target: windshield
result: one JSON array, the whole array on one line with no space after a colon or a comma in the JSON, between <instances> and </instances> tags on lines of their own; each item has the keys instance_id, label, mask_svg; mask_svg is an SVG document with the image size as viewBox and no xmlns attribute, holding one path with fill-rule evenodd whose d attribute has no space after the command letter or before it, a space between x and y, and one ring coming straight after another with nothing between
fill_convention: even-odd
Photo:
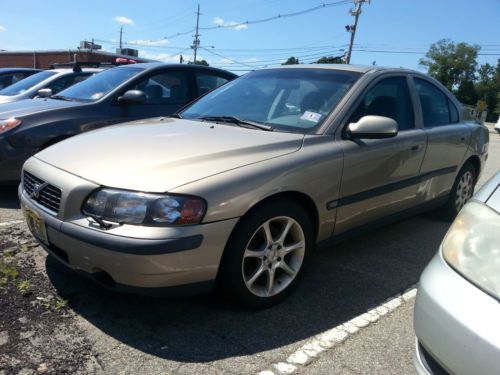
<instances>
[{"instance_id":1,"label":"windshield","mask_svg":"<svg viewBox=\"0 0 500 375\"><path fill-rule=\"evenodd\" d=\"M30 76L7 87L1 90L0 91L0 95L11 96L18 95L23 93L32 87L38 84L44 80L56 74L56 72L52 71L43 71Z\"/></svg>"},{"instance_id":2,"label":"windshield","mask_svg":"<svg viewBox=\"0 0 500 375\"><path fill-rule=\"evenodd\" d=\"M95 75L87 79L60 92L58 95L59 96L79 101L96 101L107 94L130 78L138 74L144 70L143 68L133 67L127 67L125 68L111 68Z\"/></svg>"},{"instance_id":3,"label":"windshield","mask_svg":"<svg viewBox=\"0 0 500 375\"><path fill-rule=\"evenodd\" d=\"M360 73L328 69L273 69L253 72L239 78L206 95L182 112L182 118L193 119L202 119L206 117L232 116L242 120L252 121L268 125L274 129L294 132L309 133L318 128L330 112L334 109L341 99L359 77Z\"/></svg>"}]
</instances>

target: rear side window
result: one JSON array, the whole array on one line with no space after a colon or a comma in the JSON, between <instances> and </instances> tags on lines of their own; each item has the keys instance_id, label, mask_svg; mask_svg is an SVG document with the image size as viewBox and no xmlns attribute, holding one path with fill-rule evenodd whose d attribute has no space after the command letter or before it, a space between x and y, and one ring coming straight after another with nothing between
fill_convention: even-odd
<instances>
[{"instance_id":1,"label":"rear side window","mask_svg":"<svg viewBox=\"0 0 500 375\"><path fill-rule=\"evenodd\" d=\"M212 73L202 72L196 72L196 79L198 90L198 95L200 96L228 82L227 78L216 75Z\"/></svg>"},{"instance_id":2,"label":"rear side window","mask_svg":"<svg viewBox=\"0 0 500 375\"><path fill-rule=\"evenodd\" d=\"M189 73L184 71L169 71L154 75L137 84L134 89L143 91L146 96L145 104L183 104L189 102Z\"/></svg>"},{"instance_id":3,"label":"rear side window","mask_svg":"<svg viewBox=\"0 0 500 375\"><path fill-rule=\"evenodd\" d=\"M394 119L398 124L399 131L414 129L414 120L413 107L408 88L406 77L390 77L382 80L374 85L365 95L363 99L351 117L350 123L359 121L362 116L374 115L388 117Z\"/></svg>"},{"instance_id":4,"label":"rear side window","mask_svg":"<svg viewBox=\"0 0 500 375\"><path fill-rule=\"evenodd\" d=\"M415 78L416 89L419 96L422 110L424 126L429 127L440 126L458 122L458 111L443 92L431 83L419 78Z\"/></svg>"}]
</instances>

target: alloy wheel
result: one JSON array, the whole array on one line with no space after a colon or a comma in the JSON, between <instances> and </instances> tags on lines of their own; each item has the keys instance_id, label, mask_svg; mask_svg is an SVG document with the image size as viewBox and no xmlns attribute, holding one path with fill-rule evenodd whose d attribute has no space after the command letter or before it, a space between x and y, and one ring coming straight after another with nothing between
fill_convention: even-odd
<instances>
[{"instance_id":1,"label":"alloy wheel","mask_svg":"<svg viewBox=\"0 0 500 375\"><path fill-rule=\"evenodd\" d=\"M455 206L458 212L472 196L473 192L474 182L474 176L470 171L466 171L461 177L458 184L455 197Z\"/></svg>"},{"instance_id":2,"label":"alloy wheel","mask_svg":"<svg viewBox=\"0 0 500 375\"><path fill-rule=\"evenodd\" d=\"M242 264L242 271L245 284L249 291L260 297L271 297L283 291L290 285L297 275L304 260L306 242L304 232L299 223L291 217L281 216L269 219L258 228L252 236L245 249Z\"/></svg>"}]
</instances>

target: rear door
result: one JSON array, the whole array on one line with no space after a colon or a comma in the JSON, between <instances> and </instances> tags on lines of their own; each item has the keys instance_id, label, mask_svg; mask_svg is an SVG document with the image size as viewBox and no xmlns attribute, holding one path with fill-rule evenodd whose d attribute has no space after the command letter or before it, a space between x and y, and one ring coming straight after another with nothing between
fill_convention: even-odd
<instances>
[{"instance_id":1,"label":"rear door","mask_svg":"<svg viewBox=\"0 0 500 375\"><path fill-rule=\"evenodd\" d=\"M352 110L348 120L343 125L345 129L349 123L356 122L362 117L368 115L377 115L393 118L398 124L398 135L392 138L382 139L349 139L345 136L340 140L344 154L344 164L340 194L340 198L337 203L337 217L334 234L339 234L347 230L416 205L417 199L418 178L426 147L426 135L416 122L414 109L415 97L410 93L408 83L409 77L401 74L382 77L374 81L362 94Z\"/></svg>"},{"instance_id":2,"label":"rear door","mask_svg":"<svg viewBox=\"0 0 500 375\"><path fill-rule=\"evenodd\" d=\"M445 195L452 187L456 174L464 159L470 141L471 131L468 126L460 122L458 110L445 92L423 77L413 77L421 112L422 124L428 139L427 151L423 161L421 173L424 180L423 199L430 200Z\"/></svg>"}]
</instances>

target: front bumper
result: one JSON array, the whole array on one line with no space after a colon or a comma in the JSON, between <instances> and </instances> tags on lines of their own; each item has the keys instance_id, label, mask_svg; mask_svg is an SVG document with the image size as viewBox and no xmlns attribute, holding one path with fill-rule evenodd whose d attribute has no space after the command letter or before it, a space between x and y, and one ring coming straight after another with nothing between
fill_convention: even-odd
<instances>
[{"instance_id":1,"label":"front bumper","mask_svg":"<svg viewBox=\"0 0 500 375\"><path fill-rule=\"evenodd\" d=\"M84 197L88 194L75 188L73 194L66 186L62 187L63 193L60 213L56 215L50 212L26 195L21 184L19 192L22 207L35 212L42 220L46 229L48 244L40 243L47 251L69 267L110 287L127 291L151 294L161 294L167 288L175 287L202 286L210 287L216 277L221 258L226 242L238 219L237 218L211 223L173 228L151 228L128 225L116 226L109 230L102 230L78 211L71 212L72 206L81 206L81 200L78 204L70 198L76 194ZM63 177L74 185L79 178L35 160L31 159L26 166L44 167L43 171L30 169L31 173L51 177L50 181L58 180L58 186L64 185ZM89 184L88 190L96 187Z\"/></svg>"},{"instance_id":2,"label":"front bumper","mask_svg":"<svg viewBox=\"0 0 500 375\"><path fill-rule=\"evenodd\" d=\"M7 141L5 137L0 136L0 183L18 182L21 178L21 172L23 164L27 159L37 151L36 149L28 148L18 148L14 147Z\"/></svg>"},{"instance_id":3,"label":"front bumper","mask_svg":"<svg viewBox=\"0 0 500 375\"><path fill-rule=\"evenodd\" d=\"M432 260L423 273L419 284L414 313L414 325L417 341L415 350L414 363L419 374L436 374L449 373L458 375L463 374L498 374L500 367L500 327L498 320L500 313L500 303L476 287L447 265L439 252Z\"/></svg>"}]
</instances>

